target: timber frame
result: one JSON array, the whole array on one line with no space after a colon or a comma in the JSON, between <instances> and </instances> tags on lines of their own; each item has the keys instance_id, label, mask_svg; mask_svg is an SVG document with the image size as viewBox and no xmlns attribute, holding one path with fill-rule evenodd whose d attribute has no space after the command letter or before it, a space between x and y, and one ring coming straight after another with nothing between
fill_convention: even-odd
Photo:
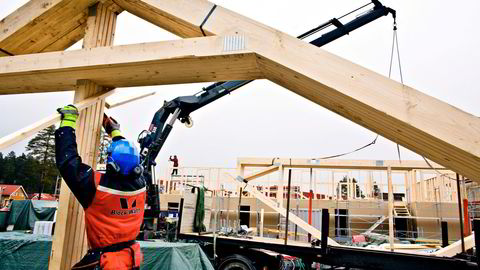
<instances>
[{"instance_id":1,"label":"timber frame","mask_svg":"<svg viewBox=\"0 0 480 270\"><path fill-rule=\"evenodd\" d=\"M401 84L272 28L204 0L54 0L48 1L32 0L0 22L0 94L36 93L52 91L75 90L75 102L80 102L100 92L120 87L229 80L241 80L266 78L350 120L475 181L480 181L480 119L448 104L405 85ZM66 186L62 185L59 214L53 245L50 269L66 269L80 259L87 247L85 236L82 210ZM182 40L120 46L113 46L116 17L124 9L187 40ZM103 97L83 111L77 127L79 150L86 164L95 165L95 149L98 144L101 118L105 104ZM82 50L61 52L82 38L84 46Z\"/></svg>"}]
</instances>

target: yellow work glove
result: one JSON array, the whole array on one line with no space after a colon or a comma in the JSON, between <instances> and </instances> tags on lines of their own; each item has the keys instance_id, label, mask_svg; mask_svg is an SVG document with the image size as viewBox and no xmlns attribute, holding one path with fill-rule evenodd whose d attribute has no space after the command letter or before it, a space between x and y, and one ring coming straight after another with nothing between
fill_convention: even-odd
<instances>
[{"instance_id":1,"label":"yellow work glove","mask_svg":"<svg viewBox=\"0 0 480 270\"><path fill-rule=\"evenodd\" d=\"M79 115L78 110L75 106L70 104L56 110L61 114L61 120L60 127L68 126L73 128L74 130L76 127L76 121Z\"/></svg>"}]
</instances>

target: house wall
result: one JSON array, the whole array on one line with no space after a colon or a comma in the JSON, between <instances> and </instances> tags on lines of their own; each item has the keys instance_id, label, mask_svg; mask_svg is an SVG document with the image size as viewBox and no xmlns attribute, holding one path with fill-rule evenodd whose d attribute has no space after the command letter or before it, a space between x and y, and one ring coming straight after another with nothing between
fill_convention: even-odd
<instances>
[{"instance_id":1,"label":"house wall","mask_svg":"<svg viewBox=\"0 0 480 270\"><path fill-rule=\"evenodd\" d=\"M10 195L9 199L16 200L25 200L26 198L24 194L21 189L18 189L18 190L14 192Z\"/></svg>"},{"instance_id":2,"label":"house wall","mask_svg":"<svg viewBox=\"0 0 480 270\"><path fill-rule=\"evenodd\" d=\"M379 200L353 200L345 201L325 200L313 200L312 204L314 213L313 226L320 230L320 210L325 208L329 209L330 217L329 231L330 236L335 236L335 218L333 215L336 209L348 209L350 223L351 235L359 234L365 231L377 221L379 217L388 215L388 202ZM418 202L407 205L412 215L419 217L416 221L419 238L441 239L440 220L436 219L425 219L428 218L437 218L442 217L448 222L449 234L449 240L452 241L459 239L458 207L456 203L440 203ZM279 214L273 212L273 210L255 198L242 198L241 206L250 206L250 222L249 227L255 228L262 208L264 209L264 227L266 232L271 231L270 236L277 234L283 235L283 229L279 231ZM224 224L227 222L227 204L230 211L228 213L228 222L232 227L238 219L237 213L239 197L219 197L213 199L213 209L217 209L218 204L223 211L219 217L219 223ZM307 221L308 200L302 199L292 199L290 202L291 213L296 213L297 205L299 210L299 216ZM181 194L165 194L160 196L161 206L161 210L167 210L168 202L180 202ZM388 231L388 218L376 229L385 233ZM289 231L292 232L296 229L293 224L289 224ZM288 200L284 200L283 205L286 206ZM299 236L303 233L300 229L298 231Z\"/></svg>"}]
</instances>

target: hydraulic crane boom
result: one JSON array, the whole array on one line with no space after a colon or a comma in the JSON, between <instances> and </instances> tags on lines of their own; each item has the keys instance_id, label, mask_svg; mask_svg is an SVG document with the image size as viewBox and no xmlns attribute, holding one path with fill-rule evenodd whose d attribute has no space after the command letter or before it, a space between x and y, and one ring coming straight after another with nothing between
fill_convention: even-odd
<instances>
[{"instance_id":1,"label":"hydraulic crane boom","mask_svg":"<svg viewBox=\"0 0 480 270\"><path fill-rule=\"evenodd\" d=\"M151 230L153 223L147 220L157 216L159 212L159 201L158 186L152 182L152 173L154 173L155 160L169 135L174 123L177 119L189 126L193 125L190 114L196 110L218 99L253 81L251 80L238 80L240 81L217 82L203 89L194 95L190 96L182 96L165 103L155 114L148 130L142 131L139 136L141 162L147 182L147 205L150 207L146 210L145 217L145 221L146 229ZM325 45L383 16L391 14L394 19L396 18L396 11L383 5L377 0L372 0L372 2L338 18L334 18L307 32L299 36L298 39L303 39L325 29L330 26L337 27L309 43L319 47ZM374 5L373 9L368 10L347 23L341 23L340 19L370 4ZM169 122L166 121L172 115Z\"/></svg>"}]
</instances>

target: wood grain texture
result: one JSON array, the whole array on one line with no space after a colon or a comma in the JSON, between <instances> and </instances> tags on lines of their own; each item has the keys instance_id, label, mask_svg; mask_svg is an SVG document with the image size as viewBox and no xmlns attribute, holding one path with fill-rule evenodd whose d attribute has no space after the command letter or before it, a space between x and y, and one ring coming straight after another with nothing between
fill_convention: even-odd
<instances>
[{"instance_id":1,"label":"wood grain texture","mask_svg":"<svg viewBox=\"0 0 480 270\"><path fill-rule=\"evenodd\" d=\"M49 263L49 270L65 269L69 269L83 257L89 247L88 246L85 229L84 212L82 207L62 180L62 184L58 212L63 214L57 218L56 228L54 236L52 240L52 252ZM105 101L104 97L99 99L84 110L77 120L77 127L76 131L78 150L83 162L93 168L96 168L96 150L99 144ZM112 46L115 23L117 15L114 11L101 3L89 8L89 15L85 29L84 47L88 49L99 46ZM111 90L97 84L90 80L81 79L76 81L75 86L75 90L74 103L83 101L102 92L107 92Z\"/></svg>"},{"instance_id":2,"label":"wood grain texture","mask_svg":"<svg viewBox=\"0 0 480 270\"><path fill-rule=\"evenodd\" d=\"M461 239L433 253L432 254L432 255L442 257L453 257L458 254L462 253ZM465 250L469 250L475 247L475 241L474 236L475 232L472 232L472 234L464 238Z\"/></svg>"},{"instance_id":3,"label":"wood grain texture","mask_svg":"<svg viewBox=\"0 0 480 270\"><path fill-rule=\"evenodd\" d=\"M51 0L47 1L41 0L32 0L27 3L5 18L0 23L0 47L14 55L21 54L40 52L59 39L63 37L80 25L84 24L87 16L86 10L88 6L96 2L95 0L79 0L75 1L65 0Z\"/></svg>"},{"instance_id":4,"label":"wood grain texture","mask_svg":"<svg viewBox=\"0 0 480 270\"><path fill-rule=\"evenodd\" d=\"M325 51L265 25L218 6L203 27L204 31L216 35L225 35L236 34L249 36L249 45L259 55L258 60L260 68L268 79L308 99L389 139L442 165L460 173L476 181L480 181L480 119L448 104ZM151 16L155 24L168 28L169 24L165 18L181 23L175 25L177 33L190 33L194 36L199 27L198 18L204 18L211 8L211 2L200 0L192 0L185 4L180 1L139 0L133 1L126 1L128 5L119 4L127 10L134 9L139 17L146 17L154 13L164 15L156 17Z\"/></svg>"},{"instance_id":5,"label":"wood grain texture","mask_svg":"<svg viewBox=\"0 0 480 270\"><path fill-rule=\"evenodd\" d=\"M113 88L123 87L198 82L229 80L256 79L264 77L257 67L255 55L246 49L244 50L224 52L224 37L207 37L181 40L87 49L72 51L24 55L0 58L0 94L26 93L52 91L71 90L78 79L89 79L101 85Z\"/></svg>"},{"instance_id":6,"label":"wood grain texture","mask_svg":"<svg viewBox=\"0 0 480 270\"><path fill-rule=\"evenodd\" d=\"M123 10L111 0L77 0L73 1L69 0L31 0L21 7L0 21L0 48L14 55L64 50L72 45L82 39L85 33L86 21L88 17L88 7L100 2L110 11L117 14L121 13ZM0 57L7 55L0 53Z\"/></svg>"}]
</instances>

